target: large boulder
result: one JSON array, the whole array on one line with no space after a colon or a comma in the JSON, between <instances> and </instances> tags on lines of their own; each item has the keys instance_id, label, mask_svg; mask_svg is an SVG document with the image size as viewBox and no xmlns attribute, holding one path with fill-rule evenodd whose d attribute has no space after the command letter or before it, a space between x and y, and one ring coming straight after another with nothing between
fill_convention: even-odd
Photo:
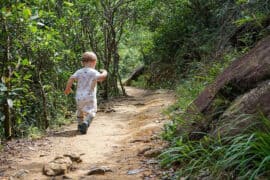
<instances>
[{"instance_id":1,"label":"large boulder","mask_svg":"<svg viewBox=\"0 0 270 180\"><path fill-rule=\"evenodd\" d=\"M220 135L221 137L229 135L230 136L245 132L249 130L255 126L260 126L262 122L261 121L262 117L260 117L260 114L264 114L270 120L270 82L269 80L262 83L255 88L251 90L243 95L239 96L236 100L234 100L228 109L224 112L216 123L213 123L215 128L212 128L211 134L215 136Z\"/></svg>"},{"instance_id":2,"label":"large boulder","mask_svg":"<svg viewBox=\"0 0 270 180\"><path fill-rule=\"evenodd\" d=\"M204 91L197 97L188 109L186 117L187 123L187 127L179 127L179 133L183 132L187 133L191 139L199 139L206 133L214 130L216 121L223 121L226 113L233 109L239 101L248 103L249 105L244 107L238 112L253 114L259 110L257 105L261 103L260 107L264 112L264 116L269 116L269 101L267 101L270 92L268 91L261 93L256 91L262 90L260 86L267 87L267 82L264 83L265 86L259 84L270 79L270 36L269 36L262 40L245 55L235 60L217 77L213 83L206 87ZM245 99L239 100L241 95Z\"/></svg>"},{"instance_id":3,"label":"large boulder","mask_svg":"<svg viewBox=\"0 0 270 180\"><path fill-rule=\"evenodd\" d=\"M232 64L228 67L217 77L215 81L204 90L196 99L193 103L199 112L206 113L210 108L211 110L211 105L215 98L220 94L231 100L257 86L260 82L265 80L270 79L270 36L260 41L253 49L251 49L248 53L242 57L232 62Z\"/></svg>"}]
</instances>

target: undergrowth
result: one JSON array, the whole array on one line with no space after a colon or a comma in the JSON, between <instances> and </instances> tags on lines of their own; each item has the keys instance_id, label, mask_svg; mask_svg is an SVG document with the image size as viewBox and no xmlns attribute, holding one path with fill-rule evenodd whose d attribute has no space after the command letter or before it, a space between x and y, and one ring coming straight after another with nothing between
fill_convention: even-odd
<instances>
[{"instance_id":1,"label":"undergrowth","mask_svg":"<svg viewBox=\"0 0 270 180\"><path fill-rule=\"evenodd\" d=\"M22 124L16 128L20 129L18 130L17 131L21 134L18 134L19 137L23 137L33 139L37 139L43 137L45 134L46 136L46 130L41 128L34 125L30 126L24 125L26 124ZM52 121L50 121L50 128L53 129L58 129L62 126L67 125L71 123L73 119L75 119L74 115L72 115L72 112L67 111L65 117L62 115L58 115L57 118Z\"/></svg>"},{"instance_id":2,"label":"undergrowth","mask_svg":"<svg viewBox=\"0 0 270 180\"><path fill-rule=\"evenodd\" d=\"M188 139L182 136L176 138L170 148L162 154L160 155L161 161L161 165L164 167L169 167L173 166L177 167L177 171L176 178L185 177L193 178L195 177L200 178L205 176L210 178L225 179L256 179L269 177L270 173L270 127L269 120L264 117L260 117L261 122L265 130L254 129L254 131L250 133L227 137L212 137L208 136L196 141Z\"/></svg>"},{"instance_id":3,"label":"undergrowth","mask_svg":"<svg viewBox=\"0 0 270 180\"><path fill-rule=\"evenodd\" d=\"M131 87L132 86L140 88L144 88L147 87L147 75L144 75L140 76L135 82L134 79L131 83Z\"/></svg>"},{"instance_id":4,"label":"undergrowth","mask_svg":"<svg viewBox=\"0 0 270 180\"><path fill-rule=\"evenodd\" d=\"M176 88L177 102L165 110L165 114L167 114L172 121L168 124L165 125L165 133L163 133L163 138L169 141L176 136L175 132L178 125L184 123L181 116L186 110L192 102L207 85L211 83L224 68L228 66L233 59L233 57L237 57L240 53L233 51L229 54L225 55L223 60L210 64L205 63L201 62L193 62L192 67L193 65L192 71L189 72L189 76L187 78L180 80L179 84Z\"/></svg>"},{"instance_id":5,"label":"undergrowth","mask_svg":"<svg viewBox=\"0 0 270 180\"><path fill-rule=\"evenodd\" d=\"M159 157L162 166L166 168L174 168L176 172L175 176L171 179L181 179L181 177L185 177L187 179L198 179L202 178L213 179L263 179L270 176L270 126L269 119L262 116L258 116L258 121L261 125L256 124L250 129L244 133L233 136L213 136L205 134L205 136L199 140L190 140L184 133L179 134L177 128L185 125L185 121L182 115L188 116L184 113L191 103L206 86L213 81L216 77L230 61L229 59L233 59L238 54L232 54L227 57L228 60L223 63L216 63L211 65L197 64L198 68L186 79L181 82L176 91L178 96L178 101L172 106L167 109L165 113L173 120L170 123L165 125L165 130L162 137L170 143L170 147L163 152Z\"/></svg>"}]
</instances>

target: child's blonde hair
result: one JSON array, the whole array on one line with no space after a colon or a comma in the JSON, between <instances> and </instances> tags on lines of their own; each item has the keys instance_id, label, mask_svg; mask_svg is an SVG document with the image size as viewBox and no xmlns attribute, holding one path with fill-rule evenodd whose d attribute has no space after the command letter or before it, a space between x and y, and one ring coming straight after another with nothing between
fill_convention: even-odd
<instances>
[{"instance_id":1,"label":"child's blonde hair","mask_svg":"<svg viewBox=\"0 0 270 180\"><path fill-rule=\"evenodd\" d=\"M95 53L93 52L85 52L84 54L83 52L82 58L82 62L97 61L97 57Z\"/></svg>"}]
</instances>

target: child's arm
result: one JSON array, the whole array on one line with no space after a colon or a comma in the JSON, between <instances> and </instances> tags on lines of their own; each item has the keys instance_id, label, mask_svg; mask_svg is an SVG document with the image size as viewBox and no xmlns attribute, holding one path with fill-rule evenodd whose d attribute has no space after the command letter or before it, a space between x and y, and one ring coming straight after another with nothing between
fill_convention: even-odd
<instances>
[{"instance_id":1,"label":"child's arm","mask_svg":"<svg viewBox=\"0 0 270 180\"><path fill-rule=\"evenodd\" d=\"M101 70L100 69L101 73L97 80L99 82L101 82L105 80L108 74L106 70L102 69Z\"/></svg>"},{"instance_id":2,"label":"child's arm","mask_svg":"<svg viewBox=\"0 0 270 180\"><path fill-rule=\"evenodd\" d=\"M64 90L65 95L67 95L71 92L71 88L73 83L75 79L76 78L71 78L73 77L69 78L68 82L67 83L65 91Z\"/></svg>"}]
</instances>

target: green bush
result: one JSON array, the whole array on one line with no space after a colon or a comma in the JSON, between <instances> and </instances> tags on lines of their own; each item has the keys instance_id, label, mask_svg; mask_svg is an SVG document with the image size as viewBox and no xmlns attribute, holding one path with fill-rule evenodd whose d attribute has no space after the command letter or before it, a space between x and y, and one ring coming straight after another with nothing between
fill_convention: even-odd
<instances>
[{"instance_id":1,"label":"green bush","mask_svg":"<svg viewBox=\"0 0 270 180\"><path fill-rule=\"evenodd\" d=\"M140 76L136 81L132 80L134 81L131 81L131 86L137 87L140 88L146 88L147 86L147 80L145 79L147 79L146 75L142 75L144 76Z\"/></svg>"},{"instance_id":2,"label":"green bush","mask_svg":"<svg viewBox=\"0 0 270 180\"><path fill-rule=\"evenodd\" d=\"M31 138L32 139L36 139L41 137L44 133L45 132L41 130L37 127L32 126L28 127L27 132L27 137Z\"/></svg>"}]
</instances>

